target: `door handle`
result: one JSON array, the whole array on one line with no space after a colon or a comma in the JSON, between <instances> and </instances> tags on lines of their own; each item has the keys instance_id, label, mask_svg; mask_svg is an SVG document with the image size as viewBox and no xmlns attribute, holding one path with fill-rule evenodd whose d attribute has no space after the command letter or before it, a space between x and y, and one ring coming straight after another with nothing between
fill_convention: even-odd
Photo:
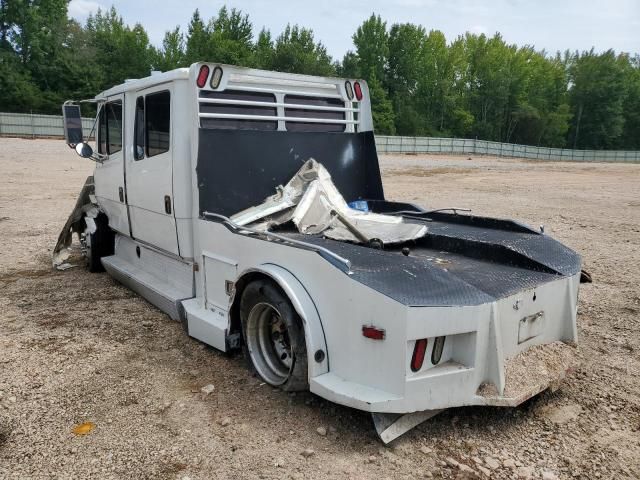
<instances>
[{"instance_id":1,"label":"door handle","mask_svg":"<svg viewBox=\"0 0 640 480\"><path fill-rule=\"evenodd\" d=\"M164 201L165 211L167 214L171 214L172 210L171 205L171 198L169 195L165 195L164 197Z\"/></svg>"},{"instance_id":2,"label":"door handle","mask_svg":"<svg viewBox=\"0 0 640 480\"><path fill-rule=\"evenodd\" d=\"M124 203L124 192L123 187L119 187L119 198L120 202Z\"/></svg>"}]
</instances>

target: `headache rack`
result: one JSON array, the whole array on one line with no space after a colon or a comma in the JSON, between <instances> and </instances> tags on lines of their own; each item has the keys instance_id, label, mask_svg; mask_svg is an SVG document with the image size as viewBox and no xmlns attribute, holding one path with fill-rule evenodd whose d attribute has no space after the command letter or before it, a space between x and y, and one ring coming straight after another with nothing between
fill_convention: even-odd
<instances>
[{"instance_id":1,"label":"headache rack","mask_svg":"<svg viewBox=\"0 0 640 480\"><path fill-rule=\"evenodd\" d=\"M198 101L200 126L204 128L239 129L319 132L346 132L353 133L359 131L359 102L349 100L342 79L329 79L325 82L286 78L287 74L263 75L253 70L251 74L231 72L224 75L215 90L208 85L199 90Z\"/></svg>"}]
</instances>

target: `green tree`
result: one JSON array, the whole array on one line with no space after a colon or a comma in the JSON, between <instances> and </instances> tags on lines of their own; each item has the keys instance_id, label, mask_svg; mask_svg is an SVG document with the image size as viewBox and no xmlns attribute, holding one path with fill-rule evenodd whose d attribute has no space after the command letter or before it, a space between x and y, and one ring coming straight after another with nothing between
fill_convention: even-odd
<instances>
[{"instance_id":1,"label":"green tree","mask_svg":"<svg viewBox=\"0 0 640 480\"><path fill-rule=\"evenodd\" d=\"M135 24L133 28L125 25L123 19L113 7L105 12L98 10L96 14L89 16L86 28L89 34L89 42L94 51L96 62L102 68L103 78L103 88L108 88L123 82L128 78L139 78L149 76L154 55L154 49L150 46L148 36L141 24Z\"/></svg>"},{"instance_id":2,"label":"green tree","mask_svg":"<svg viewBox=\"0 0 640 480\"><path fill-rule=\"evenodd\" d=\"M272 67L274 70L293 73L302 73L325 76L335 75L335 68L332 62L331 57L327 54L326 49L321 42L315 42L312 30L300 27L296 25L293 26L287 25L283 33L277 38L275 43Z\"/></svg>"},{"instance_id":3,"label":"green tree","mask_svg":"<svg viewBox=\"0 0 640 480\"><path fill-rule=\"evenodd\" d=\"M162 71L168 71L176 68L188 66L186 60L186 45L184 37L178 25L174 30L165 32L162 44L162 48L156 52L156 58L153 65L155 69Z\"/></svg>"},{"instance_id":4,"label":"green tree","mask_svg":"<svg viewBox=\"0 0 640 480\"><path fill-rule=\"evenodd\" d=\"M28 71L21 64L17 56L5 49L0 49L0 111L5 112L27 112L39 109L40 92L34 84Z\"/></svg>"},{"instance_id":5,"label":"green tree","mask_svg":"<svg viewBox=\"0 0 640 480\"><path fill-rule=\"evenodd\" d=\"M270 31L264 28L260 32L254 48L253 66L263 69L273 69L274 55L275 53Z\"/></svg>"},{"instance_id":6,"label":"green tree","mask_svg":"<svg viewBox=\"0 0 640 480\"><path fill-rule=\"evenodd\" d=\"M218 11L218 16L210 21L208 29L210 33L208 55L207 60L223 63L247 66L251 64L253 55L252 30L252 25L249 19L248 15L243 14L240 10L233 8L229 12L224 6Z\"/></svg>"},{"instance_id":7,"label":"green tree","mask_svg":"<svg viewBox=\"0 0 640 480\"><path fill-rule=\"evenodd\" d=\"M367 84L369 88L369 93L371 100L372 117L373 117L375 131L380 134L393 135L396 133L395 124L395 116L392 103L389 99L381 83L373 73Z\"/></svg>"},{"instance_id":8,"label":"green tree","mask_svg":"<svg viewBox=\"0 0 640 480\"><path fill-rule=\"evenodd\" d=\"M201 61L216 61L210 57L210 44L209 40L210 35L208 30L201 17L198 9L196 9L193 14L189 24L186 43L185 60L186 64L190 64Z\"/></svg>"},{"instance_id":9,"label":"green tree","mask_svg":"<svg viewBox=\"0 0 640 480\"><path fill-rule=\"evenodd\" d=\"M410 24L395 24L390 28L388 43L389 47L388 62L388 79L389 89L392 95L405 96L413 96L416 92L421 73L419 59L424 46L425 38L425 31L423 27Z\"/></svg>"},{"instance_id":10,"label":"green tree","mask_svg":"<svg viewBox=\"0 0 640 480\"><path fill-rule=\"evenodd\" d=\"M363 77L360 72L359 59L358 54L352 51L348 51L344 56L342 62L337 65L336 70L337 74L342 77L349 77L354 78Z\"/></svg>"},{"instance_id":11,"label":"green tree","mask_svg":"<svg viewBox=\"0 0 640 480\"><path fill-rule=\"evenodd\" d=\"M375 75L376 78L384 84L386 76L386 70L389 53L388 36L386 24L379 15L372 14L356 31L352 38L356 49L357 58L350 54L347 58L348 63L343 62L343 66L347 67L351 69L349 73L358 73L354 76L361 76L368 80Z\"/></svg>"},{"instance_id":12,"label":"green tree","mask_svg":"<svg viewBox=\"0 0 640 480\"><path fill-rule=\"evenodd\" d=\"M625 79L625 56L619 57L611 50L598 55L593 50L575 55L569 69L570 80L572 85L569 91L569 98L574 114L570 130L570 145L574 148L592 148L596 149L611 148L618 146L624 130L624 103L626 98Z\"/></svg>"},{"instance_id":13,"label":"green tree","mask_svg":"<svg viewBox=\"0 0 640 480\"><path fill-rule=\"evenodd\" d=\"M618 148L631 149L640 149L640 56L636 55L635 57L629 59L627 65L625 65L625 88L627 95L623 108L624 125L622 134L619 140Z\"/></svg>"}]
</instances>

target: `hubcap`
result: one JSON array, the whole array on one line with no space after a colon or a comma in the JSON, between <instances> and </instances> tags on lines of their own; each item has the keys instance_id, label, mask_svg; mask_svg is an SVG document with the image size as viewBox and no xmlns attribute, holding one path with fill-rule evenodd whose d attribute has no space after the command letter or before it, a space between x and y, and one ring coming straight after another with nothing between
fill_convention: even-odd
<instances>
[{"instance_id":1,"label":"hubcap","mask_svg":"<svg viewBox=\"0 0 640 480\"><path fill-rule=\"evenodd\" d=\"M273 306L267 303L258 303L250 310L247 321L247 344L254 366L263 379L272 385L280 385L286 382L289 377L294 361L292 348L287 327L278 310Z\"/></svg>"}]
</instances>

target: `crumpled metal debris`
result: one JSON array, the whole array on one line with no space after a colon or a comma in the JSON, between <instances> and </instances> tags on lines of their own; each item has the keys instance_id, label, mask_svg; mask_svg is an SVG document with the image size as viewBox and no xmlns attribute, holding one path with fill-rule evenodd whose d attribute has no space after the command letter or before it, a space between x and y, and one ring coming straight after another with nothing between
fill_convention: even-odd
<instances>
[{"instance_id":1,"label":"crumpled metal debris","mask_svg":"<svg viewBox=\"0 0 640 480\"><path fill-rule=\"evenodd\" d=\"M331 239L361 243L370 243L377 240L385 244L401 243L410 240L414 240L424 236L428 230L426 226L413 223L405 223L401 217L371 213L350 208L332 181L329 172L313 159L309 159L286 185L277 187L277 193L267 198L262 204L247 209L232 216L231 221L242 226L251 225L254 229L267 230L291 220L302 234L322 234Z\"/></svg>"},{"instance_id":2,"label":"crumpled metal debris","mask_svg":"<svg viewBox=\"0 0 640 480\"><path fill-rule=\"evenodd\" d=\"M95 232L95 225L93 218L97 217L99 210L91 200L91 196L95 193L93 176L89 176L84 185L76 202L76 204L59 235L57 242L52 253L52 263L54 268L61 270L65 270L74 266L66 262L70 255L70 248L73 237L73 233Z\"/></svg>"}]
</instances>

